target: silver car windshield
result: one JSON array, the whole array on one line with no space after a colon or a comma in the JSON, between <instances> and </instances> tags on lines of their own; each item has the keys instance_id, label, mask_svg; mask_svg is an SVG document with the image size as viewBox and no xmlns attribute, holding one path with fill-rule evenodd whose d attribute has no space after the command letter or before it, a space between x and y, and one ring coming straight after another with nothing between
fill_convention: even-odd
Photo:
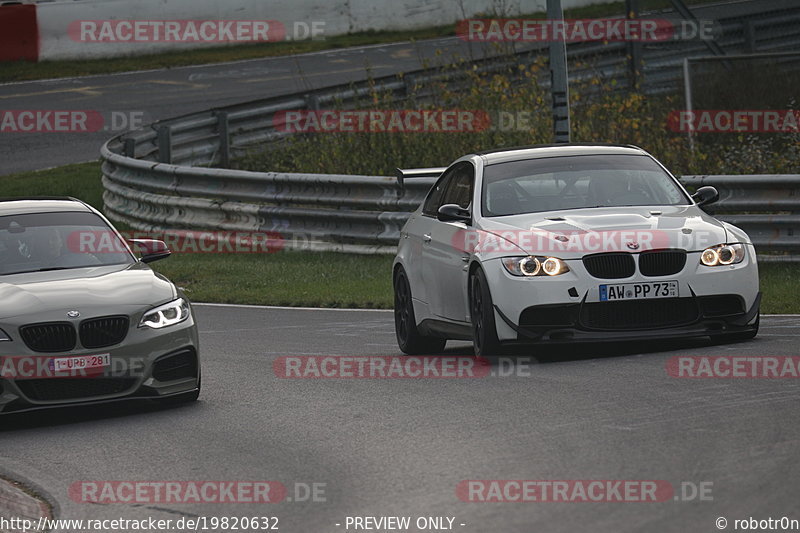
<instances>
[{"instance_id":1,"label":"silver car windshield","mask_svg":"<svg viewBox=\"0 0 800 533\"><path fill-rule=\"evenodd\" d=\"M120 264L132 264L134 260L119 235L108 226L103 219L93 213L83 212L53 212L0 216L0 275L68 269Z\"/></svg>"},{"instance_id":2,"label":"silver car windshield","mask_svg":"<svg viewBox=\"0 0 800 533\"><path fill-rule=\"evenodd\" d=\"M532 159L501 163L487 166L484 171L482 191L482 215L488 217L595 207L685 205L692 202L670 176L651 157L636 155L587 155Z\"/></svg>"}]
</instances>

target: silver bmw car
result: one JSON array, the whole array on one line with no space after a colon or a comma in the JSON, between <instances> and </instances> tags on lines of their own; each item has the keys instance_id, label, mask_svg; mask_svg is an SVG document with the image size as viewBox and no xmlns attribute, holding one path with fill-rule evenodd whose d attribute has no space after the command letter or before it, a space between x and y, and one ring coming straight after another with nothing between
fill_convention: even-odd
<instances>
[{"instance_id":1,"label":"silver bmw car","mask_svg":"<svg viewBox=\"0 0 800 533\"><path fill-rule=\"evenodd\" d=\"M488 151L466 155L447 168L405 171L410 176L440 175L422 205L411 216L402 232L393 272L397 340L405 353L440 353L448 339L472 340L477 355L494 355L507 345L707 337L723 340L750 339L758 333L761 297L755 248L745 232L704 212L703 207L716 201L719 195L713 187L701 187L691 196L657 159L638 147L626 146L568 144Z\"/></svg>"},{"instance_id":2,"label":"silver bmw car","mask_svg":"<svg viewBox=\"0 0 800 533\"><path fill-rule=\"evenodd\" d=\"M0 387L0 414L72 405L82 405L132 399L154 399L169 403L197 400L200 390L200 366L197 329L190 302L175 285L146 264L171 255L162 241L140 240L127 243L105 217L86 203L70 198L0 199ZM133 254L138 247L142 255Z\"/></svg>"}]
</instances>

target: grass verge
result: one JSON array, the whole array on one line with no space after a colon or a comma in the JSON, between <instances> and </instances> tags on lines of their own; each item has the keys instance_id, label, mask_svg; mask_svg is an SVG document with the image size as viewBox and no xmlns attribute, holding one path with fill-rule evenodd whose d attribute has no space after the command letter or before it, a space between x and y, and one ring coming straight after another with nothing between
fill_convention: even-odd
<instances>
[{"instance_id":1,"label":"grass verge","mask_svg":"<svg viewBox=\"0 0 800 533\"><path fill-rule=\"evenodd\" d=\"M390 308L392 304L391 271L391 256L367 256L347 254L284 251L268 254L177 254L166 260L152 264L154 268L185 288L193 301L202 302L294 306L378 308ZM102 209L102 193L99 163L84 163L35 172L21 173L0 178L0 197L47 195L64 195L77 197L98 208ZM796 298L800 265L780 263L761 263L759 269L763 294L762 313L800 313L800 303Z\"/></svg>"},{"instance_id":2,"label":"grass verge","mask_svg":"<svg viewBox=\"0 0 800 533\"><path fill-rule=\"evenodd\" d=\"M392 304L391 267L392 257L388 255L372 256L345 254L283 251L269 254L177 254L152 266L185 290L192 301L262 305L356 308L390 308Z\"/></svg>"},{"instance_id":3,"label":"grass verge","mask_svg":"<svg viewBox=\"0 0 800 533\"><path fill-rule=\"evenodd\" d=\"M763 263L759 264L760 289L763 294L761 312L767 314L800 314L800 305L797 298L800 273L800 265L787 263Z\"/></svg>"},{"instance_id":4,"label":"grass verge","mask_svg":"<svg viewBox=\"0 0 800 533\"><path fill-rule=\"evenodd\" d=\"M49 196L71 196L82 200L96 208L102 210L103 204L102 195L101 170L99 161L86 163L72 164L45 170L24 172L0 177L0 197Z\"/></svg>"}]
</instances>

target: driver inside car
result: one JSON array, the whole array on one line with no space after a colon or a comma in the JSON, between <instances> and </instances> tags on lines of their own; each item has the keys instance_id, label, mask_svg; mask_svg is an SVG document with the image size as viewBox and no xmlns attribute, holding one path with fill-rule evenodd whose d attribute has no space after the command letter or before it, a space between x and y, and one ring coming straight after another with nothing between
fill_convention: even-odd
<instances>
[{"instance_id":1,"label":"driver inside car","mask_svg":"<svg viewBox=\"0 0 800 533\"><path fill-rule=\"evenodd\" d=\"M81 253L74 253L67 249L60 231L55 227L39 227L33 244L32 259L40 263L42 268L64 268L85 266L100 263L95 257L89 254Z\"/></svg>"}]
</instances>

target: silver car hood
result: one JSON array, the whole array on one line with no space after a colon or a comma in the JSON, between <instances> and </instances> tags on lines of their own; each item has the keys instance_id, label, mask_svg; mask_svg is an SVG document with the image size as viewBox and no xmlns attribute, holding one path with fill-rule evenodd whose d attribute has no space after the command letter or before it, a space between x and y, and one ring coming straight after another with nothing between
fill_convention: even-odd
<instances>
[{"instance_id":1,"label":"silver car hood","mask_svg":"<svg viewBox=\"0 0 800 533\"><path fill-rule=\"evenodd\" d=\"M24 316L41 316L43 320L49 320L55 313L65 320L65 311L78 310L84 316L90 316L98 312L108 312L115 309L117 313L126 313L130 308L155 305L169 301L177 296L174 284L141 263L130 265L116 265L0 276L0 319Z\"/></svg>"},{"instance_id":2,"label":"silver car hood","mask_svg":"<svg viewBox=\"0 0 800 533\"><path fill-rule=\"evenodd\" d=\"M556 255L563 258L573 258L592 253L621 251L637 252L653 249L673 248L694 251L725 242L728 237L724 224L705 213L696 206L672 206L593 208L565 210L479 219L479 229L493 238L500 239L531 255Z\"/></svg>"}]
</instances>

